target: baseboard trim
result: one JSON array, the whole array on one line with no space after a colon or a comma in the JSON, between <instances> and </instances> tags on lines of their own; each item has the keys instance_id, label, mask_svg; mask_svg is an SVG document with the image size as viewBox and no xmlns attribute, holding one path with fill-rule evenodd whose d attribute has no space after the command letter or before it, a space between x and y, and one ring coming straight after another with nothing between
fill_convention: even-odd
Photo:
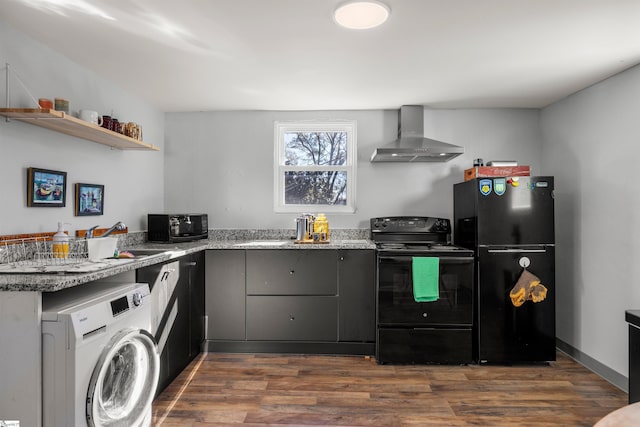
<instances>
[{"instance_id":1,"label":"baseboard trim","mask_svg":"<svg viewBox=\"0 0 640 427\"><path fill-rule=\"evenodd\" d=\"M628 393L628 378L578 350L560 339L556 338L556 345L558 349L577 362L598 375L615 386L627 393Z\"/></svg>"},{"instance_id":2,"label":"baseboard trim","mask_svg":"<svg viewBox=\"0 0 640 427\"><path fill-rule=\"evenodd\" d=\"M278 353L301 354L351 355L358 355L371 356L375 354L375 343L335 342L304 342L262 341L236 341L214 340L206 340L204 346L205 350L209 352L234 353Z\"/></svg>"}]
</instances>

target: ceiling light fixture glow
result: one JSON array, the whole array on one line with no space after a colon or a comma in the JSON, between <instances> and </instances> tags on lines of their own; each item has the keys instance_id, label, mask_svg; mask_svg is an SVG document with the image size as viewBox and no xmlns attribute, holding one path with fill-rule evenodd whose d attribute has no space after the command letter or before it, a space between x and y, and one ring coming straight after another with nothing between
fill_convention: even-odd
<instances>
[{"instance_id":1,"label":"ceiling light fixture glow","mask_svg":"<svg viewBox=\"0 0 640 427\"><path fill-rule=\"evenodd\" d=\"M346 28L353 29L368 29L376 27L384 23L388 18L390 14L390 10L388 6L378 1L370 0L365 1L353 1L340 5L334 12L334 20L340 25Z\"/></svg>"},{"instance_id":2,"label":"ceiling light fixture glow","mask_svg":"<svg viewBox=\"0 0 640 427\"><path fill-rule=\"evenodd\" d=\"M107 20L116 20L114 18L98 7L91 4L91 0L19 0L23 3L33 8L47 12L52 12L64 16L68 16L67 11L78 12L93 16L98 16Z\"/></svg>"}]
</instances>

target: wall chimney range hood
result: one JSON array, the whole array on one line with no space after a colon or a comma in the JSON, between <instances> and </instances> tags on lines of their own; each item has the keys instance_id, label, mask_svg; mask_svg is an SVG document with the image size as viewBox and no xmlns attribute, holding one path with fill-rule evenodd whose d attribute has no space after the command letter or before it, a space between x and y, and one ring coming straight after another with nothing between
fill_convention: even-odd
<instances>
[{"instance_id":1,"label":"wall chimney range hood","mask_svg":"<svg viewBox=\"0 0 640 427\"><path fill-rule=\"evenodd\" d=\"M371 162L446 162L464 153L464 148L459 146L427 138L424 138L423 106L402 106L399 112L399 123L398 139L391 143L382 147L376 149L371 156Z\"/></svg>"}]
</instances>

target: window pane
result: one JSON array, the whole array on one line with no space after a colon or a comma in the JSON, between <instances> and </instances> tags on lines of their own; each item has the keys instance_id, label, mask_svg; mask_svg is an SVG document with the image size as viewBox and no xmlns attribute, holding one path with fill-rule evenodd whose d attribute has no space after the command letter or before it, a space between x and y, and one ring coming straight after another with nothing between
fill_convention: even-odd
<instances>
[{"instance_id":1,"label":"window pane","mask_svg":"<svg viewBox=\"0 0 640 427\"><path fill-rule=\"evenodd\" d=\"M285 165L301 166L320 165L345 165L347 158L347 132L285 132L284 136L285 140Z\"/></svg>"},{"instance_id":2,"label":"window pane","mask_svg":"<svg viewBox=\"0 0 640 427\"><path fill-rule=\"evenodd\" d=\"M328 205L346 205L347 195L346 196L347 174L345 171L324 171L320 172L300 171L287 171L285 174L285 204Z\"/></svg>"}]
</instances>

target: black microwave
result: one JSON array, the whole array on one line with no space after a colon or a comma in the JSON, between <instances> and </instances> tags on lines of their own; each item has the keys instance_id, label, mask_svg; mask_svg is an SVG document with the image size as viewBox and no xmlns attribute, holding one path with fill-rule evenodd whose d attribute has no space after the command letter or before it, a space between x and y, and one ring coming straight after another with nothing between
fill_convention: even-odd
<instances>
[{"instance_id":1,"label":"black microwave","mask_svg":"<svg viewBox=\"0 0 640 427\"><path fill-rule=\"evenodd\" d=\"M148 241L153 242L163 242L170 243L185 242L208 238L208 214L148 214Z\"/></svg>"}]
</instances>

